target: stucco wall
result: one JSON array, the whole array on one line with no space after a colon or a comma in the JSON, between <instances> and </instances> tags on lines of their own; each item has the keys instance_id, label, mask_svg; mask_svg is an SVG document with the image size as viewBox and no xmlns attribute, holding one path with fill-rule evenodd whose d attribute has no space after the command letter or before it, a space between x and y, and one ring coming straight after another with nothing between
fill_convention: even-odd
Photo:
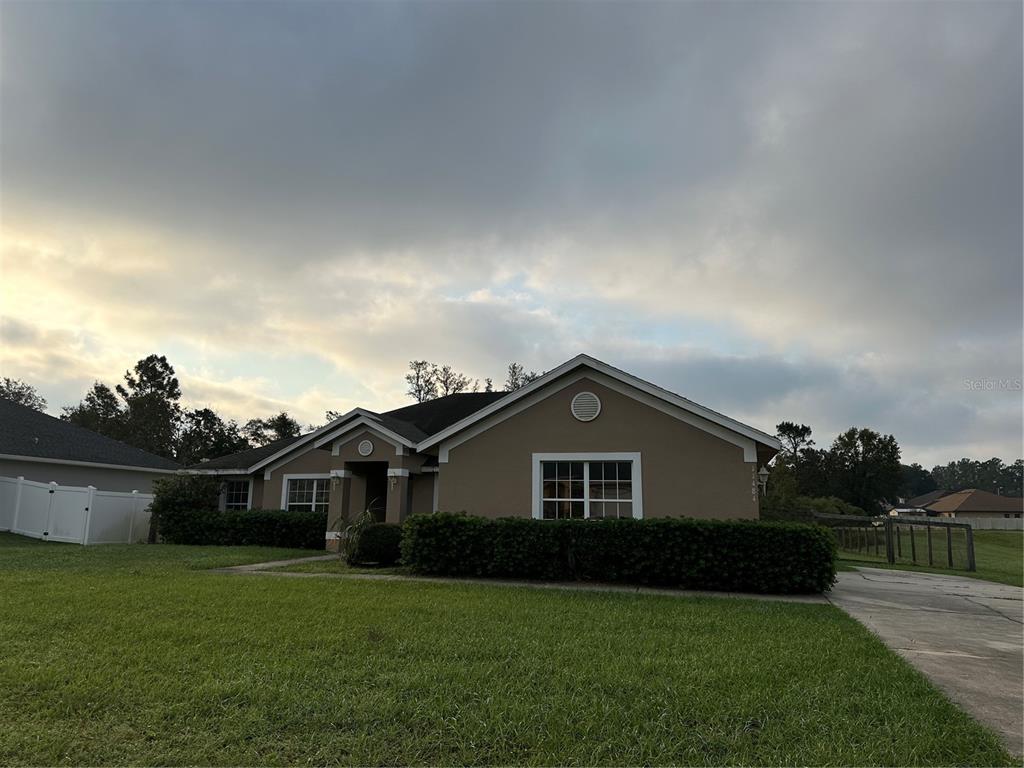
<instances>
[{"instance_id":1,"label":"stucco wall","mask_svg":"<svg viewBox=\"0 0 1024 768\"><path fill-rule=\"evenodd\" d=\"M450 450L449 461L440 465L439 507L446 511L463 511L482 516L531 516L532 501L532 454L564 452L641 452L644 517L681 516L700 518L757 518L755 463L745 463L741 448L588 379L582 379ZM570 414L570 400L580 391L594 391L602 401L602 411L596 420L584 424Z\"/></svg>"},{"instance_id":2,"label":"stucco wall","mask_svg":"<svg viewBox=\"0 0 1024 768\"><path fill-rule=\"evenodd\" d=\"M281 508L282 483L284 475L289 474L307 475L328 474L332 466L332 456L328 450L314 449L300 455L283 465L274 469L269 479L264 479L261 498L263 508L276 509Z\"/></svg>"},{"instance_id":3,"label":"stucco wall","mask_svg":"<svg viewBox=\"0 0 1024 768\"><path fill-rule=\"evenodd\" d=\"M22 476L27 480L46 483L55 482L62 485L83 487L91 485L101 490L124 492L137 490L141 493L151 493L153 480L172 475L165 473L150 473L142 471L112 469L106 468L4 459L0 463L0 476L15 477Z\"/></svg>"}]
</instances>

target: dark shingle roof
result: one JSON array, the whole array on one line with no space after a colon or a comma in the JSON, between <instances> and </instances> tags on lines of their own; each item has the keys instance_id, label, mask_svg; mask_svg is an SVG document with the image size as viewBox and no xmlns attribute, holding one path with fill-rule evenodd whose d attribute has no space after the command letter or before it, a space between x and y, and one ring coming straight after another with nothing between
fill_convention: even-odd
<instances>
[{"instance_id":1,"label":"dark shingle roof","mask_svg":"<svg viewBox=\"0 0 1024 768\"><path fill-rule=\"evenodd\" d=\"M420 439L437 433L509 394L505 392L476 392L455 394L385 412L381 416L411 424L424 433Z\"/></svg>"},{"instance_id":2,"label":"dark shingle roof","mask_svg":"<svg viewBox=\"0 0 1024 768\"><path fill-rule=\"evenodd\" d=\"M506 396L507 392L479 392L454 394L375 415L382 425L412 442L419 442ZM190 469L244 469L252 466L301 439L304 435L274 442L265 446L244 451L193 465Z\"/></svg>"},{"instance_id":3,"label":"dark shingle roof","mask_svg":"<svg viewBox=\"0 0 1024 768\"><path fill-rule=\"evenodd\" d=\"M84 428L69 423L0 397L0 454L24 456L58 460L111 464L145 468L174 470L181 468L176 462L150 453Z\"/></svg>"},{"instance_id":4,"label":"dark shingle roof","mask_svg":"<svg viewBox=\"0 0 1024 768\"><path fill-rule=\"evenodd\" d=\"M922 508L943 497L950 494L950 491L939 489L921 495L913 498L909 499L901 506L905 508Z\"/></svg>"},{"instance_id":5,"label":"dark shingle roof","mask_svg":"<svg viewBox=\"0 0 1024 768\"><path fill-rule=\"evenodd\" d=\"M300 439L301 435L275 441L260 447L249 449L206 461L193 465L190 469L245 469L270 456Z\"/></svg>"}]
</instances>

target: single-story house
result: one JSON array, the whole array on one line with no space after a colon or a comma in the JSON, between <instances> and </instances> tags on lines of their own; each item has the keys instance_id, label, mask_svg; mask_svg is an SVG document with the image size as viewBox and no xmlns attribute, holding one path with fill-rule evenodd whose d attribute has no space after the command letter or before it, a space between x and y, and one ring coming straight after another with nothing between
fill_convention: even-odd
<instances>
[{"instance_id":1,"label":"single-story house","mask_svg":"<svg viewBox=\"0 0 1024 768\"><path fill-rule=\"evenodd\" d=\"M984 518L1021 518L1024 513L1024 498L1004 496L977 489L967 489L949 493L930 503L925 507L929 514L959 519Z\"/></svg>"},{"instance_id":2,"label":"single-story house","mask_svg":"<svg viewBox=\"0 0 1024 768\"><path fill-rule=\"evenodd\" d=\"M151 493L153 480L181 470L177 463L0 397L0 477L22 477L32 481L82 487L91 485L105 491Z\"/></svg>"},{"instance_id":3,"label":"single-story house","mask_svg":"<svg viewBox=\"0 0 1024 768\"><path fill-rule=\"evenodd\" d=\"M759 517L759 472L781 448L777 438L585 355L579 355L516 391L456 394L382 413L356 408L312 433L195 465L189 471L223 478L222 507L328 511L328 540L335 538L341 522L368 508L388 522L400 522L411 514L445 510L490 517L519 516L541 519L571 518L683 516L714 519Z\"/></svg>"}]
</instances>

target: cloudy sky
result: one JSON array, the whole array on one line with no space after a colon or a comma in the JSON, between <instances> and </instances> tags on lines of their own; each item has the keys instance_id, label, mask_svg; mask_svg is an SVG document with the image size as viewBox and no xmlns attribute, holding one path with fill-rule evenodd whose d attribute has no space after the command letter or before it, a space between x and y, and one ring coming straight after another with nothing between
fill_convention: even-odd
<instances>
[{"instance_id":1,"label":"cloudy sky","mask_svg":"<svg viewBox=\"0 0 1024 768\"><path fill-rule=\"evenodd\" d=\"M241 420L286 408L306 422L319 422L326 408L403 406L406 361L425 357L501 381L508 360L547 370L582 350L770 432L783 419L809 423L821 444L854 423L897 435L906 459L931 464L961 457L1021 456L1022 296L1022 15L1020 3L447 3L3 2L0 74L0 334L0 373L35 383L56 413L98 379L114 383L128 366L151 351L166 354L180 373L186 400Z\"/></svg>"}]
</instances>

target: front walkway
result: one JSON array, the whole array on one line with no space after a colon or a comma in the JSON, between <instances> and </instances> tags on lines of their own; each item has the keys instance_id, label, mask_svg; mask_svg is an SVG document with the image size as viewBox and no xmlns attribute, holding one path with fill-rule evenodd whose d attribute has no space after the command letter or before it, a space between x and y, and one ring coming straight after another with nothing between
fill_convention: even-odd
<instances>
[{"instance_id":1,"label":"front walkway","mask_svg":"<svg viewBox=\"0 0 1024 768\"><path fill-rule=\"evenodd\" d=\"M1001 734L1007 747L1018 756L1024 748L1024 638L1024 589L963 577L861 567L857 572L840 572L828 599L877 634L887 646L900 654L975 718Z\"/></svg>"}]
</instances>

